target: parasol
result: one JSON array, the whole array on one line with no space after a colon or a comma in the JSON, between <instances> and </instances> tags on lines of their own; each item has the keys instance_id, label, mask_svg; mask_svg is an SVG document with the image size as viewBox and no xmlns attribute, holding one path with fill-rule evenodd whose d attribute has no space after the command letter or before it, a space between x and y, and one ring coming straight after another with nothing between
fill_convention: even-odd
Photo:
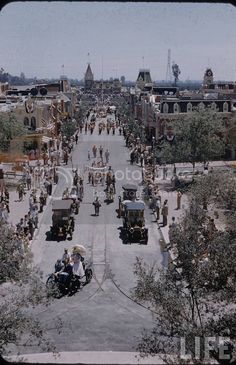
<instances>
[{"instance_id":1,"label":"parasol","mask_svg":"<svg viewBox=\"0 0 236 365\"><path fill-rule=\"evenodd\" d=\"M85 256L86 254L86 250L84 246L82 245L77 245L73 246L72 250L72 254L74 254L78 253L82 256Z\"/></svg>"}]
</instances>

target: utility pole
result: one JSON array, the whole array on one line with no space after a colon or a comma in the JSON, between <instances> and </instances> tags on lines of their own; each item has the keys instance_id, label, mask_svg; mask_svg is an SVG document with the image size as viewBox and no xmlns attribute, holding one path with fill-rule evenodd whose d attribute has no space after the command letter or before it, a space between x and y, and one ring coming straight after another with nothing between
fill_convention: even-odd
<instances>
[{"instance_id":1,"label":"utility pole","mask_svg":"<svg viewBox=\"0 0 236 365\"><path fill-rule=\"evenodd\" d=\"M101 96L102 100L102 106L103 104L103 56L102 59L102 92Z\"/></svg>"},{"instance_id":2,"label":"utility pole","mask_svg":"<svg viewBox=\"0 0 236 365\"><path fill-rule=\"evenodd\" d=\"M115 78L117 78L117 71L119 70L115 69L113 69L111 70L115 72Z\"/></svg>"},{"instance_id":3,"label":"utility pole","mask_svg":"<svg viewBox=\"0 0 236 365\"><path fill-rule=\"evenodd\" d=\"M167 62L166 77L166 82L170 82L172 81L171 66L171 51L172 50L168 49L168 58Z\"/></svg>"}]
</instances>

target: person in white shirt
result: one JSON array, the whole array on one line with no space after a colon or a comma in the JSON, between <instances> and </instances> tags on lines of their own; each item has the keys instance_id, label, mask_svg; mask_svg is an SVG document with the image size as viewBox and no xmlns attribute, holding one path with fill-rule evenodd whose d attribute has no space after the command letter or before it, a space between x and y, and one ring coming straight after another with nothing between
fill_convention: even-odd
<instances>
[{"instance_id":1,"label":"person in white shirt","mask_svg":"<svg viewBox=\"0 0 236 365\"><path fill-rule=\"evenodd\" d=\"M73 264L73 274L79 278L81 279L85 274L84 271L83 266L81 261L79 262L77 262Z\"/></svg>"},{"instance_id":2,"label":"person in white shirt","mask_svg":"<svg viewBox=\"0 0 236 365\"><path fill-rule=\"evenodd\" d=\"M78 254L73 254L71 255L72 267L72 273L73 277L72 280L71 293L73 293L77 291L80 287L84 277L85 277L85 274L83 266L81 259L81 256Z\"/></svg>"}]
</instances>

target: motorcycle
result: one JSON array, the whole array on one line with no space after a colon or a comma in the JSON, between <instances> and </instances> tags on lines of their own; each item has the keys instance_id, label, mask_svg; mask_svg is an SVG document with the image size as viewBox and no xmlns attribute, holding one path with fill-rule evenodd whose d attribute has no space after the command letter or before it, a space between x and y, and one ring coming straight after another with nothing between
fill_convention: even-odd
<instances>
[{"instance_id":1,"label":"motorcycle","mask_svg":"<svg viewBox=\"0 0 236 365\"><path fill-rule=\"evenodd\" d=\"M50 291L54 297L59 298L64 295L68 294L72 294L78 291L82 287L86 285L91 282L93 276L93 272L90 263L88 263L83 260L82 263L85 274L83 278L79 278L75 275L69 275L69 273L62 271L64 266L61 260L59 258L55 265L55 269L54 273L50 274L46 282L46 286Z\"/></svg>"}]
</instances>

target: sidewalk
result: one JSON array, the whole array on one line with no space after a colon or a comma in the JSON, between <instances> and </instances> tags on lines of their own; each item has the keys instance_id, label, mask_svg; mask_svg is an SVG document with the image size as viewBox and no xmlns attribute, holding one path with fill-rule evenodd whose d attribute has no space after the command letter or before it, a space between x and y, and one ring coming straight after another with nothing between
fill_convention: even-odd
<instances>
[{"instance_id":1,"label":"sidewalk","mask_svg":"<svg viewBox=\"0 0 236 365\"><path fill-rule=\"evenodd\" d=\"M172 222L172 217L175 217L175 221L178 225L184 215L184 213L188 207L188 198L186 194L183 194L181 200L181 209L176 210L177 204L177 191L171 191L169 192L164 190L167 184L168 184L166 180L161 181L165 183L160 184L161 180L159 178L159 184L161 200L162 204L166 198L168 201L168 219L167 226L163 227L162 224L162 217L160 213L160 218L157 224L161 234L161 240L160 244L163 251L165 251L170 247L169 230L169 226ZM211 205L208 206L207 216L214 218L216 228L220 231L224 231L226 226L225 222L225 218L223 213L220 209L216 209ZM176 254L173 250L169 250L170 258L172 262L176 258ZM218 214L218 218L215 215L216 210ZM155 217L156 219L156 213L154 213Z\"/></svg>"}]
</instances>

